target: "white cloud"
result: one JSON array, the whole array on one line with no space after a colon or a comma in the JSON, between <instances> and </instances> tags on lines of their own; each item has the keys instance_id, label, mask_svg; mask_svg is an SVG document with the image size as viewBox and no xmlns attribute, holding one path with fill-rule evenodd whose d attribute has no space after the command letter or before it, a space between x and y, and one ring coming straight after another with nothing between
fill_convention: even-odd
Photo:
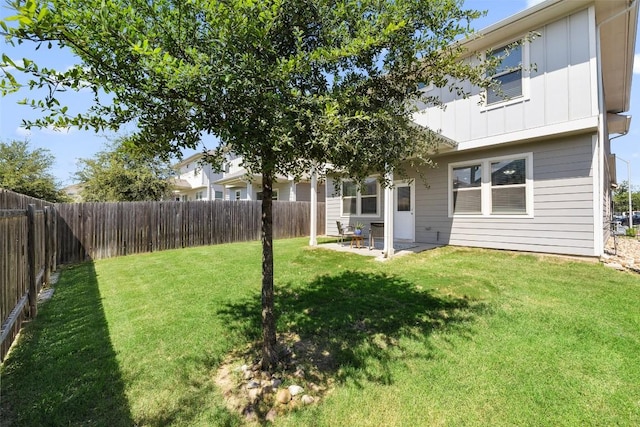
<instances>
[{"instance_id":1,"label":"white cloud","mask_svg":"<svg viewBox=\"0 0 640 427\"><path fill-rule=\"evenodd\" d=\"M544 1L545 0L527 0L527 8L533 7L534 6Z\"/></svg>"},{"instance_id":2,"label":"white cloud","mask_svg":"<svg viewBox=\"0 0 640 427\"><path fill-rule=\"evenodd\" d=\"M15 130L15 134L19 136L29 138L32 134L33 133L29 130L23 127L19 127Z\"/></svg>"},{"instance_id":3,"label":"white cloud","mask_svg":"<svg viewBox=\"0 0 640 427\"><path fill-rule=\"evenodd\" d=\"M640 53L636 53L634 57L634 61L633 72L635 74L640 74Z\"/></svg>"}]
</instances>

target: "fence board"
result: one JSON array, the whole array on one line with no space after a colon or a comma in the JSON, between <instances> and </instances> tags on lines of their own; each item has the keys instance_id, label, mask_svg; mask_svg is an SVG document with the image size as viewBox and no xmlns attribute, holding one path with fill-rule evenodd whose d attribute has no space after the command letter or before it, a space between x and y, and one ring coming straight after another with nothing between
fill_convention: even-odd
<instances>
[{"instance_id":1,"label":"fence board","mask_svg":"<svg viewBox=\"0 0 640 427\"><path fill-rule=\"evenodd\" d=\"M261 201L189 201L185 202L136 202L56 204L58 229L57 236L58 242L57 263L62 264L146 252L232 242L258 240L261 234ZM277 202L273 203L274 238L308 236L310 224L310 202ZM318 203L318 234L324 234L324 203Z\"/></svg>"},{"instance_id":2,"label":"fence board","mask_svg":"<svg viewBox=\"0 0 640 427\"><path fill-rule=\"evenodd\" d=\"M51 214L51 204L40 201L38 208L34 203L26 204L26 209L21 209L26 203L34 199L1 190L0 197L3 208L0 213L0 360L4 360L5 356L21 327L27 312L33 317L37 314L37 296L46 280L49 280L49 274L53 265L50 261L56 252L52 245L56 242L52 237L54 220Z\"/></svg>"}]
</instances>

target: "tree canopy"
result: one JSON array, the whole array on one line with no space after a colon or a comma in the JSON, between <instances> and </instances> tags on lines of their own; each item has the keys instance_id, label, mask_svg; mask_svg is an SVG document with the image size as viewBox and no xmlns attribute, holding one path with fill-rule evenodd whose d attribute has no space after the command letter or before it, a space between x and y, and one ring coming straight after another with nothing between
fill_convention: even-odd
<instances>
[{"instance_id":1,"label":"tree canopy","mask_svg":"<svg viewBox=\"0 0 640 427\"><path fill-rule=\"evenodd\" d=\"M54 157L48 149L40 148L30 150L28 141L20 141L15 140L8 142L0 142L0 187L19 193L51 202L63 202L68 200L64 193L60 191L58 183L50 171L55 161Z\"/></svg>"},{"instance_id":2,"label":"tree canopy","mask_svg":"<svg viewBox=\"0 0 640 427\"><path fill-rule=\"evenodd\" d=\"M411 119L416 103L439 104L439 100L420 90L420 83L429 83L465 97L473 87L488 85L487 68L496 65L479 60L461 61L462 47L455 41L471 33L469 22L481 13L463 9L463 0L188 0L12 0L15 16L2 25L12 43L33 42L52 48L69 47L79 57L80 64L67 70L46 70L27 58L18 65L5 56L3 60L32 77L28 87L49 88L48 97L24 101L46 115L28 125L75 126L103 130L133 123L138 127L131 139L140 151L167 156L186 147L195 148L206 134L218 137L222 143L208 160L220 167L226 150L242 156L247 170L263 175L263 284L263 368L272 368L277 362L273 284L273 260L271 222L272 182L277 173L298 176L319 165L328 164L359 181L375 173L383 182L387 172L400 171L406 159L427 164L438 135L413 123ZM66 106L58 106L58 91L92 88L95 102L90 110L73 115ZM14 77L7 74L0 85L5 92L20 88Z\"/></svg>"},{"instance_id":3,"label":"tree canopy","mask_svg":"<svg viewBox=\"0 0 640 427\"><path fill-rule=\"evenodd\" d=\"M79 160L79 168L76 173L76 177L82 187L81 193L84 201L90 202L99 201L103 202L126 201L157 201L162 200L168 196L170 188L169 179L172 174L171 165L158 156L150 156L133 153L126 148L126 138L118 138L106 149L97 153L93 158Z\"/></svg>"}]
</instances>

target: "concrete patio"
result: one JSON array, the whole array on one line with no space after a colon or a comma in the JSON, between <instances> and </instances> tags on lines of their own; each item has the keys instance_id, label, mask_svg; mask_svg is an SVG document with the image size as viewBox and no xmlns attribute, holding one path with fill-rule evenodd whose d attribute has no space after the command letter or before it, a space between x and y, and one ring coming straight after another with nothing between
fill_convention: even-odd
<instances>
[{"instance_id":1,"label":"concrete patio","mask_svg":"<svg viewBox=\"0 0 640 427\"><path fill-rule=\"evenodd\" d=\"M355 245L351 246L351 242L347 239L342 243L322 243L316 247L343 252L357 254L363 256L373 257L377 260L384 261L388 259L384 257L383 248L383 241L376 242L375 246L370 249L368 245L368 239L364 238L364 243L361 248L357 248ZM394 241L395 257L406 255L412 253L417 253L436 248L443 245L438 245L422 243L417 243L402 241Z\"/></svg>"}]
</instances>

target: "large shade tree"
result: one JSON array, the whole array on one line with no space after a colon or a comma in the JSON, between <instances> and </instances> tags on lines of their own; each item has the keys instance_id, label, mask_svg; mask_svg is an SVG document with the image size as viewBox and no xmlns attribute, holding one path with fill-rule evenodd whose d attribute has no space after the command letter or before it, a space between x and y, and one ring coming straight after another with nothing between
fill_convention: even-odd
<instances>
[{"instance_id":1,"label":"large shade tree","mask_svg":"<svg viewBox=\"0 0 640 427\"><path fill-rule=\"evenodd\" d=\"M134 122L138 130L132 137L139 149L153 153L174 153L185 147L196 147L205 135L216 135L222 143L209 161L220 167L225 150L241 155L248 171L262 175L263 194L262 209L262 323L263 327L262 368L272 368L277 362L273 276L272 225L272 184L277 173L299 175L318 165L328 164L359 181L372 173L385 178L387 172L400 170L403 160L426 163L436 135L411 123L412 104L440 102L419 89L422 82L449 88L460 96L469 94L458 81L470 81L474 87L487 85L485 61L459 61L462 49L455 42L470 33L469 22L480 14L463 8L462 0L122 0L13 0L14 17L1 25L12 43L32 42L49 48L68 47L77 55L80 64L68 70L43 69L32 60L14 61L4 56L4 61L31 76L30 87L50 89L44 98L24 101L45 113L43 117L26 125L51 125L113 130ZM90 110L73 114L56 99L59 90L92 88L95 101ZM19 86L14 76L5 75L0 88L10 92Z\"/></svg>"},{"instance_id":2,"label":"large shade tree","mask_svg":"<svg viewBox=\"0 0 640 427\"><path fill-rule=\"evenodd\" d=\"M115 140L105 149L97 153L91 158L79 159L78 165L79 169L74 175L82 187L82 199L88 202L145 201L164 200L170 193L170 184L169 179L172 174L172 170L170 164L159 156L149 156L127 148L127 137L120 137Z\"/></svg>"},{"instance_id":3,"label":"large shade tree","mask_svg":"<svg viewBox=\"0 0 640 427\"><path fill-rule=\"evenodd\" d=\"M59 189L59 184L51 172L55 159L49 150L42 148L31 149L28 141L13 140L9 142L0 142L0 187L5 189L51 202L63 202L68 201L68 197Z\"/></svg>"}]
</instances>

